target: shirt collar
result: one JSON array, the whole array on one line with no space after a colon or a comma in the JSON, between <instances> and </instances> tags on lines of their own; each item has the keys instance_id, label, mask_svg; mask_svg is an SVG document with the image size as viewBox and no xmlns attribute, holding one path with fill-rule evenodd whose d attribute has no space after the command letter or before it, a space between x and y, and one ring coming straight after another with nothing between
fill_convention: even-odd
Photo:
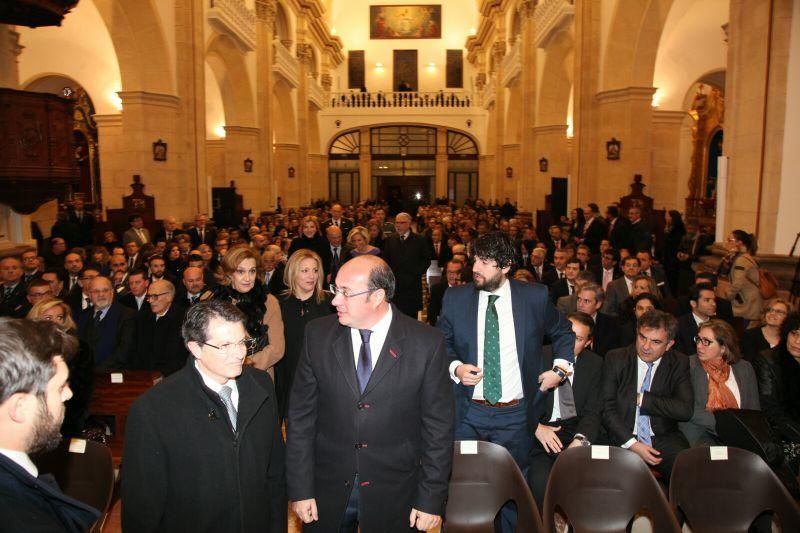
<instances>
[{"instance_id":1,"label":"shirt collar","mask_svg":"<svg viewBox=\"0 0 800 533\"><path fill-rule=\"evenodd\" d=\"M34 463L32 462L27 453L20 451L0 448L0 454L4 455L23 469L28 473L35 478L38 477L38 470Z\"/></svg>"},{"instance_id":2,"label":"shirt collar","mask_svg":"<svg viewBox=\"0 0 800 533\"><path fill-rule=\"evenodd\" d=\"M488 298L489 295L495 295L501 298L510 298L511 294L510 287L510 283L508 279L505 279L500 287L496 290L492 292L483 290L480 291L480 296L483 298Z\"/></svg>"},{"instance_id":3,"label":"shirt collar","mask_svg":"<svg viewBox=\"0 0 800 533\"><path fill-rule=\"evenodd\" d=\"M377 333L379 337L385 337L391 324L393 313L390 305L385 315L378 320L374 325L369 328L373 335Z\"/></svg>"},{"instance_id":4,"label":"shirt collar","mask_svg":"<svg viewBox=\"0 0 800 533\"><path fill-rule=\"evenodd\" d=\"M221 384L217 382L205 373L201 368L196 359L195 358L194 364L199 374L205 385L215 393L218 395L223 386L227 386L234 390L238 390L236 380L230 379L225 383Z\"/></svg>"}]
</instances>

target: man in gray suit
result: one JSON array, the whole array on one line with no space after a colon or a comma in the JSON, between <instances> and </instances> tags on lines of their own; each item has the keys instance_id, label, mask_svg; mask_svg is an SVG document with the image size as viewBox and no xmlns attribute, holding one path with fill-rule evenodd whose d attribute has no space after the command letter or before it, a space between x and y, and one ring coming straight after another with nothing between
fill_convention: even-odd
<instances>
[{"instance_id":1,"label":"man in gray suit","mask_svg":"<svg viewBox=\"0 0 800 533\"><path fill-rule=\"evenodd\" d=\"M640 262L638 258L634 256L630 256L623 259L622 266L623 276L609 283L606 292L606 302L604 306L603 312L615 316L619 313L621 304L629 297L634 277L640 273Z\"/></svg>"}]
</instances>

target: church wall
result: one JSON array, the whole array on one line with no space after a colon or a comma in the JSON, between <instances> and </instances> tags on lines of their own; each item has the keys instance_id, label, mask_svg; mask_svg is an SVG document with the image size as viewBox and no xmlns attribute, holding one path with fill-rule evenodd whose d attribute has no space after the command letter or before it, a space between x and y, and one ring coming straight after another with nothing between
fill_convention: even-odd
<instances>
[{"instance_id":1,"label":"church wall","mask_svg":"<svg viewBox=\"0 0 800 533\"><path fill-rule=\"evenodd\" d=\"M206 170L208 175L211 179L211 183L212 187L221 187L229 185L226 181L225 156L225 139L208 139L206 142Z\"/></svg>"},{"instance_id":2,"label":"church wall","mask_svg":"<svg viewBox=\"0 0 800 533\"><path fill-rule=\"evenodd\" d=\"M653 111L652 157L652 179L647 181L647 194L655 199L655 204L658 208L685 210L685 199L688 195L687 181L679 179L679 163L681 159L681 129L686 113L679 111Z\"/></svg>"},{"instance_id":3,"label":"church wall","mask_svg":"<svg viewBox=\"0 0 800 533\"><path fill-rule=\"evenodd\" d=\"M175 0L143 0L153 5L161 22L161 30L164 34L167 54L168 54L169 64L173 65L177 62L176 18L176 5ZM176 69L171 69L172 81L172 86L177 86ZM203 2L207 6L210 2Z\"/></svg>"}]
</instances>

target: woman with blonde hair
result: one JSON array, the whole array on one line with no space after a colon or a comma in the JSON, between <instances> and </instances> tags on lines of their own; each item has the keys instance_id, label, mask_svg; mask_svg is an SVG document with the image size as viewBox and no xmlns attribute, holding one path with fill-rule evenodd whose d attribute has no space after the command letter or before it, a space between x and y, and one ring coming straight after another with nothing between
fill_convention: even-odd
<instances>
[{"instance_id":1,"label":"woman with blonde hair","mask_svg":"<svg viewBox=\"0 0 800 533\"><path fill-rule=\"evenodd\" d=\"M53 322L60 328L76 338L79 344L79 348L75 355L67 362L69 373L69 381L73 394L72 398L65 403L65 412L61 430L62 435L67 438L80 435L89 415L89 404L93 390L94 368L94 357L91 347L79 337L76 325L72 318L71 310L68 304L57 298L48 297L37 302L28 313L26 318L33 320L41 320Z\"/></svg>"},{"instance_id":2,"label":"woman with blonde hair","mask_svg":"<svg viewBox=\"0 0 800 533\"><path fill-rule=\"evenodd\" d=\"M741 340L741 349L743 358L752 363L760 352L779 346L781 340L780 329L787 316L793 312L793 305L788 301L782 298L773 298L766 303L762 311L761 322L761 327L747 329L744 333Z\"/></svg>"},{"instance_id":3,"label":"woman with blonde hair","mask_svg":"<svg viewBox=\"0 0 800 533\"><path fill-rule=\"evenodd\" d=\"M300 249L290 257L284 272L284 282L287 288L280 298L281 313L284 318L286 348L284 358L276 365L275 382L281 421L286 417L289 393L301 351L306 324L312 320L333 313L332 295L323 289L324 268L321 259L313 250Z\"/></svg>"},{"instance_id":4,"label":"woman with blonde hair","mask_svg":"<svg viewBox=\"0 0 800 533\"><path fill-rule=\"evenodd\" d=\"M370 244L370 234L366 227L360 226L355 226L349 233L347 237L347 241L351 246L350 257L356 257L362 255L371 255L380 256L382 250Z\"/></svg>"},{"instance_id":5,"label":"woman with blonde hair","mask_svg":"<svg viewBox=\"0 0 800 533\"><path fill-rule=\"evenodd\" d=\"M759 391L755 371L749 362L741 359L736 333L732 326L723 320L712 319L700 325L695 339L697 354L689 357L690 376L694 394L694 411L691 419L687 422L679 423L679 427L686 437L691 446L709 446L721 444L715 430L715 421L714 412L727 409L743 409L760 410Z\"/></svg>"},{"instance_id":6,"label":"woman with blonde hair","mask_svg":"<svg viewBox=\"0 0 800 533\"><path fill-rule=\"evenodd\" d=\"M220 264L223 277L219 285L202 296L201 301L211 298L231 302L245 314L246 320L245 326L250 340L247 353L247 363L267 372L274 378L273 366L284 356L284 326L278 301L274 296L267 294L259 277L260 256L246 245L236 245L227 252Z\"/></svg>"},{"instance_id":7,"label":"woman with blonde hair","mask_svg":"<svg viewBox=\"0 0 800 533\"><path fill-rule=\"evenodd\" d=\"M310 215L303 218L301 222L300 230L300 234L293 239L289 248L288 255L290 256L299 249L308 249L313 251L319 255L323 262L323 265L329 265L331 261L332 255L328 241L320 232L320 226L316 216Z\"/></svg>"}]
</instances>

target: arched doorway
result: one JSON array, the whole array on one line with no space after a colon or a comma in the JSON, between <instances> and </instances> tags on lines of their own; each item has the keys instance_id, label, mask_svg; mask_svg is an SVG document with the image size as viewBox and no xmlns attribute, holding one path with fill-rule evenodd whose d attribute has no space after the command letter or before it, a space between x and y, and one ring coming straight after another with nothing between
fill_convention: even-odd
<instances>
[{"instance_id":1,"label":"arched doorway","mask_svg":"<svg viewBox=\"0 0 800 533\"><path fill-rule=\"evenodd\" d=\"M329 198L347 204L352 204L359 201L360 176L360 132L356 130L343 133L334 140L329 150Z\"/></svg>"},{"instance_id":2,"label":"arched doorway","mask_svg":"<svg viewBox=\"0 0 800 533\"><path fill-rule=\"evenodd\" d=\"M466 135L456 131L448 130L447 135L448 179L448 199L461 206L467 198L478 198L478 149L474 140Z\"/></svg>"},{"instance_id":3,"label":"arched doorway","mask_svg":"<svg viewBox=\"0 0 800 533\"><path fill-rule=\"evenodd\" d=\"M420 203L428 203L433 200L435 187L436 169L437 129L432 127L399 125L370 128L372 188L373 196L388 200L390 215L403 211L414 211Z\"/></svg>"}]
</instances>

